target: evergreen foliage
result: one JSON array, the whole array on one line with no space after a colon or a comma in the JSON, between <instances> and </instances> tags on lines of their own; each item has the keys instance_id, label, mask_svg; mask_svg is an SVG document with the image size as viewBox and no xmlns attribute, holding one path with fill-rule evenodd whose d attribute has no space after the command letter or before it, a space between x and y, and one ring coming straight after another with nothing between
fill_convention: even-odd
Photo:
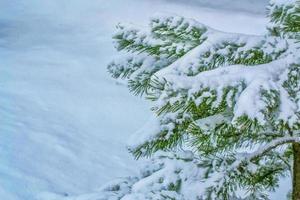
<instances>
[{"instance_id":1,"label":"evergreen foliage","mask_svg":"<svg viewBox=\"0 0 300 200\"><path fill-rule=\"evenodd\" d=\"M190 19L177 16L170 16L160 15L153 18L147 28L137 28L120 24L114 38L118 51L127 52L123 59L111 63L107 68L113 77L127 79L130 90L136 95L143 95L154 103L153 110L156 114L156 120L157 127L147 127L137 137L135 143L131 145L130 150L136 158L152 156L159 151L176 151L181 148L194 151L193 157L190 161L203 172L203 176L199 177L199 182L204 181L211 184L201 184L206 189L202 192L198 192L196 199L232 199L236 198L253 199L267 199L265 192L274 190L278 185L280 177L289 175L293 170L291 164L293 152L291 144L300 142L300 52L298 47L300 38L300 2L293 0L284 1L278 0L271 0L268 9L268 15L270 22L267 28L268 34L261 36L246 35L220 32ZM170 185L164 185L164 180L152 180L156 183L161 183L165 189L150 192L161 197L152 199L185 199L181 192L183 176ZM175 192L172 197L162 198L164 190Z\"/></svg>"}]
</instances>

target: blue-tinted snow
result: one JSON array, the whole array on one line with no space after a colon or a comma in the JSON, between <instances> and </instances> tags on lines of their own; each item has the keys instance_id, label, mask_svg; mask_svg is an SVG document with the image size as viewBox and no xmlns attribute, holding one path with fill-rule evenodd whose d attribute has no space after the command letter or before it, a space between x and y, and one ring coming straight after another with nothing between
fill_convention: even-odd
<instances>
[{"instance_id":1,"label":"blue-tinted snow","mask_svg":"<svg viewBox=\"0 0 300 200\"><path fill-rule=\"evenodd\" d=\"M144 0L89 0L47 0L43 1L33 0L0 0L0 160L0 199L15 200L34 200L41 192L52 192L62 194L78 194L91 191L110 179L134 173L137 169L137 164L126 151L125 144L129 135L144 124L150 114L148 105L142 100L129 94L125 86L116 84L106 72L106 64L116 55L110 39L115 26L119 22L145 23L155 12L170 12L194 18L215 28L226 31L259 34L263 33L266 20L263 15L238 11L233 12L221 3L214 5L210 8L205 7L194 0L187 4L182 1ZM261 14L264 9L261 2L257 7Z\"/></svg>"}]
</instances>

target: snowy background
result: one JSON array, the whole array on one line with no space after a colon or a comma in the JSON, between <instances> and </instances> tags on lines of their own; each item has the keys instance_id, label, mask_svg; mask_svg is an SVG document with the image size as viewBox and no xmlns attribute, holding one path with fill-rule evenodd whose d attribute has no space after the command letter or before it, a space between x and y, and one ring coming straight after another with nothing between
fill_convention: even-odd
<instances>
[{"instance_id":1,"label":"snowy background","mask_svg":"<svg viewBox=\"0 0 300 200\"><path fill-rule=\"evenodd\" d=\"M145 123L150 115L149 107L144 100L131 95L125 86L117 83L109 77L106 68L107 63L115 56L111 36L117 22L147 23L148 18L157 12L169 12L194 18L214 28L226 31L253 34L264 34L267 21L264 15L267 1L259 0L220 0L216 1L202 0L75 0L0 0L0 166L0 199L17 200L37 199L40 194L46 192L75 195L91 191L111 179L131 174L137 171L137 164L126 151L126 141L130 135ZM283 199L278 195L274 195L274 199Z\"/></svg>"}]
</instances>

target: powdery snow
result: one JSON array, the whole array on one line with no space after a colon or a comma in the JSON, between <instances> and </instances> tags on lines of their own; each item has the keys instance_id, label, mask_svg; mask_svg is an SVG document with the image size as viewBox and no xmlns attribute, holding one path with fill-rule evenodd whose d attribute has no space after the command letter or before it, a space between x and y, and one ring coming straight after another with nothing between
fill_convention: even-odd
<instances>
[{"instance_id":1,"label":"powdery snow","mask_svg":"<svg viewBox=\"0 0 300 200\"><path fill-rule=\"evenodd\" d=\"M0 17L0 134L0 155L1 159L0 172L0 199L18 200L47 198L53 200L62 195L73 195L85 193L92 191L107 181L117 177L125 176L136 172L136 163L126 151L125 144L128 136L144 124L149 115L148 106L141 100L128 93L127 88L119 85L110 79L106 71L106 65L111 59L115 53L111 41L111 36L116 24L120 22L133 22L139 24L147 21L156 12L170 12L197 19L213 28L220 29L224 31L257 34L263 33L266 20L263 15L239 12L231 12L222 2L217 5L224 10L204 8L202 4L186 4L176 1L172 2L159 0L155 1L119 0L106 1L102 0L93 0L88 2L81 0L75 0L71 3L66 0L39 1L29 0L19 2L8 0L0 1L1 12ZM96 198L98 194L86 194L91 195Z\"/></svg>"}]
</instances>

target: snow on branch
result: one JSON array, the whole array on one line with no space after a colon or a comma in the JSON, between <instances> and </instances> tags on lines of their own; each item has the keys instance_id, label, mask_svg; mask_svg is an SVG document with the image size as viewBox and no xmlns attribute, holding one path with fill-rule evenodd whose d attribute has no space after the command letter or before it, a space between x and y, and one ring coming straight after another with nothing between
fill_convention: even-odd
<instances>
[{"instance_id":1,"label":"snow on branch","mask_svg":"<svg viewBox=\"0 0 300 200\"><path fill-rule=\"evenodd\" d=\"M291 143L299 143L300 141L300 137L296 137L286 136L287 137L278 138L272 141L271 141L265 145L260 147L255 151L254 152L249 154L245 153L241 153L239 157L242 155L244 157L246 154L246 158L243 160L252 161L260 157L261 157L273 149L281 145Z\"/></svg>"}]
</instances>

